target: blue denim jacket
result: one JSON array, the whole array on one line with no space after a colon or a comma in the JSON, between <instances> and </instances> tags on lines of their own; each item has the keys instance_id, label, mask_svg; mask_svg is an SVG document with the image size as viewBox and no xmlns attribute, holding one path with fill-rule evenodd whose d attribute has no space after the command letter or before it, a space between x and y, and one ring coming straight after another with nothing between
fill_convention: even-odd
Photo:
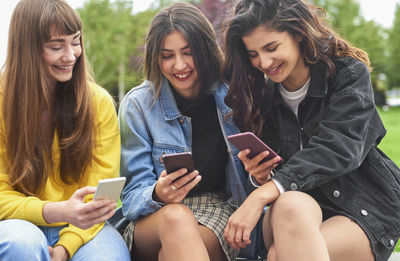
<instances>
[{"instance_id":1,"label":"blue denim jacket","mask_svg":"<svg viewBox=\"0 0 400 261\"><path fill-rule=\"evenodd\" d=\"M165 168L160 158L165 154L187 151L191 151L191 118L182 115L177 106L168 81L164 79L161 88L159 97L154 102L155 92L152 82L147 81L131 90L122 100L119 111L119 117L122 141L121 164L121 175L127 177L127 183L122 193L122 207L124 216L130 220L135 220L142 216L146 216L163 207L153 200L152 196L155 185L161 173ZM225 105L224 98L229 88L224 83L216 83L213 94L216 104L220 124L227 146L229 155L226 170L226 194L230 197L229 202L234 205L240 205L244 200L248 192L247 185L247 176L240 161L237 156L238 150L232 147L226 139L226 136L240 132L233 122L232 118L227 116L231 109Z\"/></svg>"}]
</instances>

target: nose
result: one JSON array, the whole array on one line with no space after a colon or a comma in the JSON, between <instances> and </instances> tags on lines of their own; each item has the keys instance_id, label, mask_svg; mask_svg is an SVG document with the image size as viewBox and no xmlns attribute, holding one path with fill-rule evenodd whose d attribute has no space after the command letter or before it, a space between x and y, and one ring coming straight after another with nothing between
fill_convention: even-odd
<instances>
[{"instance_id":1,"label":"nose","mask_svg":"<svg viewBox=\"0 0 400 261\"><path fill-rule=\"evenodd\" d=\"M63 61L68 63L73 62L76 60L75 52L73 48L71 47L67 48L66 47L63 57Z\"/></svg>"},{"instance_id":2,"label":"nose","mask_svg":"<svg viewBox=\"0 0 400 261\"><path fill-rule=\"evenodd\" d=\"M187 65L186 61L185 61L184 57L181 56L183 55L177 55L176 58L175 62L175 66L174 66L177 71L181 71L185 69Z\"/></svg>"},{"instance_id":3,"label":"nose","mask_svg":"<svg viewBox=\"0 0 400 261\"><path fill-rule=\"evenodd\" d=\"M268 54L265 53L260 55L260 68L262 68L264 70L271 68L270 67L273 63L273 58Z\"/></svg>"}]
</instances>

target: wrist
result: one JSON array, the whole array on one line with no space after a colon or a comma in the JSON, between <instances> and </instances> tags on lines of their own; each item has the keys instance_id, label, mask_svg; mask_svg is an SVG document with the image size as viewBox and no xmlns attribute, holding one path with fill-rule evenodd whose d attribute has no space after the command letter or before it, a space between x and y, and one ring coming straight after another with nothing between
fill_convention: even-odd
<instances>
[{"instance_id":1,"label":"wrist","mask_svg":"<svg viewBox=\"0 0 400 261\"><path fill-rule=\"evenodd\" d=\"M63 217L62 219L63 213L62 215L63 211L64 208L62 200L61 202L49 202L45 203L42 210L42 214L44 219L48 224L60 222L63 222Z\"/></svg>"},{"instance_id":2,"label":"wrist","mask_svg":"<svg viewBox=\"0 0 400 261\"><path fill-rule=\"evenodd\" d=\"M277 199L280 195L280 193L277 187L274 182L270 180L266 183L255 190L248 196L252 198L253 198L256 203L257 204L261 207L263 207L270 204Z\"/></svg>"}]
</instances>

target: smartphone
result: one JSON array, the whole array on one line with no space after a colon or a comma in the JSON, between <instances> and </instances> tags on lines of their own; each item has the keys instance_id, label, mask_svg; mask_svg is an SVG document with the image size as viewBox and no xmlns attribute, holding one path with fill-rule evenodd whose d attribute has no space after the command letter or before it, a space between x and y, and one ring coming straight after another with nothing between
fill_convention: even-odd
<instances>
[{"instance_id":1,"label":"smartphone","mask_svg":"<svg viewBox=\"0 0 400 261\"><path fill-rule=\"evenodd\" d=\"M162 159L163 159L165 166L165 168L168 174L173 172L182 168L186 168L187 169L187 173L189 173L195 170L191 152L183 152L181 153L176 153L168 154L164 155Z\"/></svg>"},{"instance_id":2,"label":"smartphone","mask_svg":"<svg viewBox=\"0 0 400 261\"><path fill-rule=\"evenodd\" d=\"M250 149L250 153L247 157L252 158L260 153L264 151L269 151L269 155L263 159L260 163L262 163L279 155L268 146L254 134L250 132L246 132L242 133L231 135L227 137L229 141L241 151L241 150ZM278 162L278 164L283 162L283 160L282 160Z\"/></svg>"},{"instance_id":3,"label":"smartphone","mask_svg":"<svg viewBox=\"0 0 400 261\"><path fill-rule=\"evenodd\" d=\"M126 177L118 177L116 178L104 179L99 181L93 200L97 200L106 198L116 202L118 201L123 188L126 181Z\"/></svg>"}]
</instances>

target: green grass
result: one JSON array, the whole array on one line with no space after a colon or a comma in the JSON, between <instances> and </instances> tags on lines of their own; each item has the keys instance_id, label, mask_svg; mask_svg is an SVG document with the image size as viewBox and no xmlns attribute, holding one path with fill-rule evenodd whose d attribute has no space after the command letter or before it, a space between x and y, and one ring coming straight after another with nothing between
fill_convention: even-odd
<instances>
[{"instance_id":1,"label":"green grass","mask_svg":"<svg viewBox=\"0 0 400 261\"><path fill-rule=\"evenodd\" d=\"M382 110L379 110L380 115L385 126L387 130L386 135L382 141L379 145L379 148L385 152L399 167L400 165L400 120L399 122L400 116L400 106L395 107L388 108L390 109L386 111ZM396 246L394 252L400 252L400 241L398 241Z\"/></svg>"},{"instance_id":2,"label":"green grass","mask_svg":"<svg viewBox=\"0 0 400 261\"><path fill-rule=\"evenodd\" d=\"M399 167L400 165L400 120L399 122L400 116L400 106L396 107L391 107L388 111L379 110L380 115L385 126L387 130L386 135L382 141L379 145L379 148L384 151L384 153L388 155Z\"/></svg>"}]
</instances>

